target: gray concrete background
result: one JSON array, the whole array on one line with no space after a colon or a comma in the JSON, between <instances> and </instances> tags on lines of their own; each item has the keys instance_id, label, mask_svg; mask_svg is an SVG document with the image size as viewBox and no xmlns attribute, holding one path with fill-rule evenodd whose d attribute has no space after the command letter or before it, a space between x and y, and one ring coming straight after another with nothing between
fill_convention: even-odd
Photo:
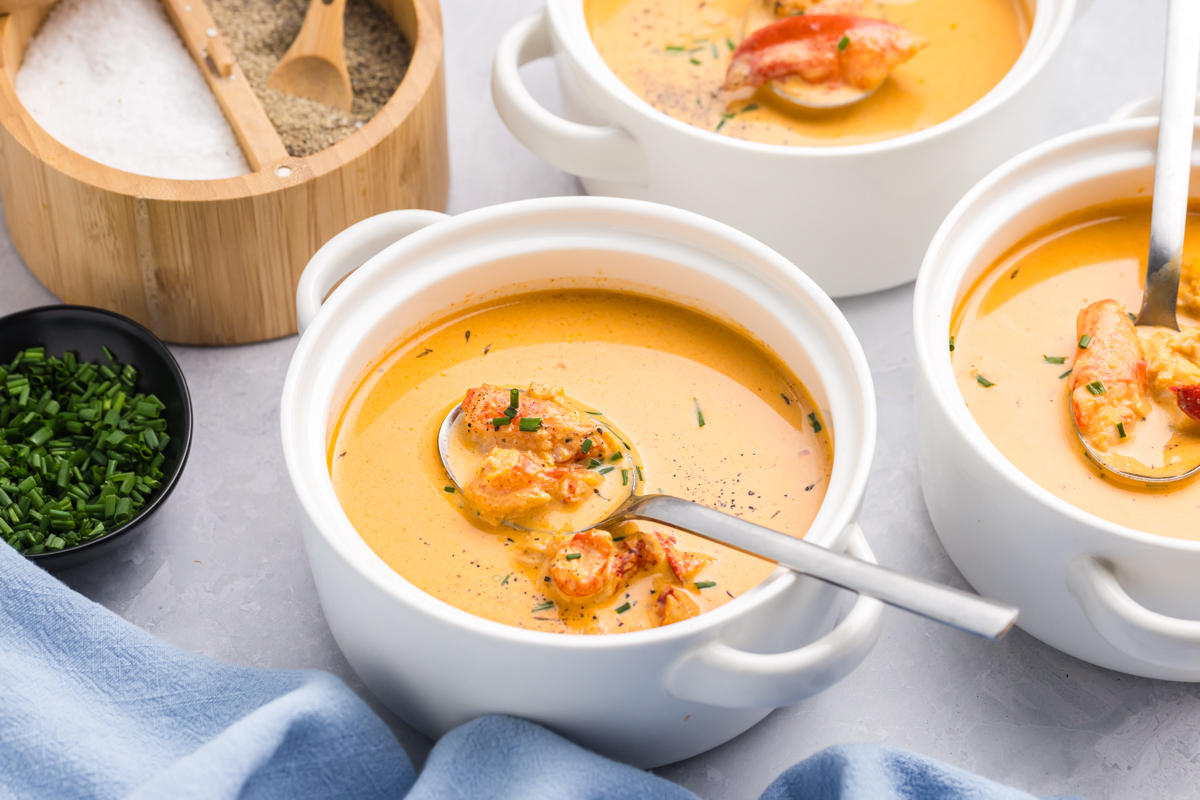
<instances>
[{"instance_id":1,"label":"gray concrete background","mask_svg":"<svg viewBox=\"0 0 1200 800\"><path fill-rule=\"evenodd\" d=\"M743 736L714 750L659 771L705 798L755 798L781 770L825 746L848 742L877 742L908 748L1041 795L1080 793L1092 799L1200 796L1200 689L1194 686L1133 678L1083 664L1017 631L994 646L889 609L880 644L856 672L820 696L776 712ZM269 667L311 667L333 671L367 696L338 650L319 608L296 523L298 508L283 467L279 437L278 398L295 338L227 349L174 347L194 394L196 436L192 459L173 497L143 537L115 554L62 576L71 586L156 635L189 650L229 661ZM881 430L862 525L881 562L925 577L966 586L936 539L921 498L916 471L910 286L839 303L864 345L875 378ZM451 213L521 198L580 193L578 181L549 167L518 144L500 123L489 96L490 60L502 32L541 4L541 0L444 0L452 167ZM1044 130L1048 136L1102 121L1123 102L1158 91L1166 6L1162 0L1098 0L1071 32L1058 66L1057 102ZM53 301L16 256L6 232L0 232L0 314ZM419 765L432 743L394 718L369 696ZM533 92L553 108L558 102L549 63L525 68Z\"/></svg>"}]
</instances>

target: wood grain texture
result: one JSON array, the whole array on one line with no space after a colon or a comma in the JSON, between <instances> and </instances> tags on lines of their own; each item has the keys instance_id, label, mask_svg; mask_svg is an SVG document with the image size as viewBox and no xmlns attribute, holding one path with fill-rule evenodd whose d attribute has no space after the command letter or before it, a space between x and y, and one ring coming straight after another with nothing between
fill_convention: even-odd
<instances>
[{"instance_id":1,"label":"wood grain texture","mask_svg":"<svg viewBox=\"0 0 1200 800\"><path fill-rule=\"evenodd\" d=\"M239 143L251 170L260 171L289 156L286 147L216 27L214 19L202 0L161 0L163 7L222 110Z\"/></svg>"},{"instance_id":2,"label":"wood grain texture","mask_svg":"<svg viewBox=\"0 0 1200 800\"><path fill-rule=\"evenodd\" d=\"M104 307L132 317L168 341L196 344L231 344L275 338L296 332L294 290L309 257L333 235L368 216L399 208L445 209L449 180L441 20L437 0L378 0L415 47L405 80L377 116L350 137L321 152L305 158L286 157L252 174L215 181L178 181L134 175L96 163L66 148L41 129L16 98L13 82L27 43L49 8L26 9L0 19L0 192L14 245L33 273L63 301Z\"/></svg>"}]
</instances>

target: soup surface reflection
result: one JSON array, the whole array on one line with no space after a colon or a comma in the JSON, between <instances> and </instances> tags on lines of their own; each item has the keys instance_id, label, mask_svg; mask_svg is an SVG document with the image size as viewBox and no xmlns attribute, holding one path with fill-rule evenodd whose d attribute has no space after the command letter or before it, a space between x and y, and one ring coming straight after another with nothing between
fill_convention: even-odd
<instances>
[{"instance_id":1,"label":"soup surface reflection","mask_svg":"<svg viewBox=\"0 0 1200 800\"><path fill-rule=\"evenodd\" d=\"M563 387L566 394L602 412L629 438L640 456L645 493L666 493L690 499L799 537L810 527L825 494L832 460L829 432L804 387L777 358L743 334L715 320L675 304L622 292L574 290L525 294L463 311L416 334L382 357L354 391L333 430L328 464L339 501L362 538L396 571L432 596L476 615L515 626L551 632L608 633L645 629L715 608L755 586L773 572L774 564L701 538L644 523L628 523L600 533L602 541L561 541L550 535L486 523L452 485L438 457L436 436L443 417L471 389L490 393L503 406L511 388L522 388L521 409L544 387ZM638 542L661 559L632 573L610 593L581 598L564 594L563 575L590 565L598 552L627 553ZM663 546L677 557L662 562ZM575 441L564 452L577 456Z\"/></svg>"}]
</instances>

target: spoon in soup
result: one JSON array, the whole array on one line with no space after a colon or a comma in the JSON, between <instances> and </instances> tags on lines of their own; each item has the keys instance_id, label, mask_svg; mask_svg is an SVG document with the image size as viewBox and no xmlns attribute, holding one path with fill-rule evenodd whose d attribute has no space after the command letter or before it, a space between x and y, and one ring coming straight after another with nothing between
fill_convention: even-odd
<instances>
[{"instance_id":1,"label":"spoon in soup","mask_svg":"<svg viewBox=\"0 0 1200 800\"><path fill-rule=\"evenodd\" d=\"M842 554L688 500L661 494L638 494L640 463L635 450L607 419L578 402L565 397L566 404L589 413L624 446L614 455L635 468L625 467L629 478L597 509L563 527L559 525L543 528L535 524L503 523L519 529L558 533L571 533L631 520L641 520L659 523L708 538L774 561L789 569L880 600L888 604L990 640L1000 639L1014 625L1019 609L974 594L904 574ZM469 480L460 451L466 416L460 403L444 417L438 433L438 453L451 480L464 496Z\"/></svg>"},{"instance_id":2,"label":"spoon in soup","mask_svg":"<svg viewBox=\"0 0 1200 800\"><path fill-rule=\"evenodd\" d=\"M869 98L882 86L892 68L912 57L927 41L881 18L881 13L873 0L823 0L814 4L795 0L765 0L750 3L743 21L744 39L733 53L723 90L735 92L765 84L775 96L792 105L811 110L831 110L848 107Z\"/></svg>"},{"instance_id":3,"label":"spoon in soup","mask_svg":"<svg viewBox=\"0 0 1200 800\"><path fill-rule=\"evenodd\" d=\"M1197 82L1197 68L1200 61L1200 5L1193 0L1170 0L1161 108L1152 203L1150 240L1142 305L1133 325L1180 330L1176 314L1189 194ZM1181 448L1185 453L1172 463L1157 467L1149 466L1136 458L1098 449L1080 429L1076 413L1072 413L1072 426L1088 457L1105 471L1127 481L1162 487L1200 474L1200 448ZM1081 353L1088 348L1087 335L1080 342ZM1105 391L1102 383L1097 391Z\"/></svg>"}]
</instances>

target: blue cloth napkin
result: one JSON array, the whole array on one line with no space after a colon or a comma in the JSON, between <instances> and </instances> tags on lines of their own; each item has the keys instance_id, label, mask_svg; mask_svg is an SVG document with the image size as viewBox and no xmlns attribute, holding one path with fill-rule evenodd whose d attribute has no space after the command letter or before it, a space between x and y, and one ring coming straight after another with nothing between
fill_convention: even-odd
<instances>
[{"instance_id":1,"label":"blue cloth napkin","mask_svg":"<svg viewBox=\"0 0 1200 800\"><path fill-rule=\"evenodd\" d=\"M659 777L593 754L534 724L507 717L485 717L457 728L436 744L420 777L386 725L336 677L319 671L258 669L222 663L169 646L74 592L0 542L0 798L176 798L180 800L264 800L276 798L339 798L404 800L698 800L693 793ZM763 794L763 800L1027 800L1031 796L904 750L870 745L848 745L826 749L788 770Z\"/></svg>"}]
</instances>

